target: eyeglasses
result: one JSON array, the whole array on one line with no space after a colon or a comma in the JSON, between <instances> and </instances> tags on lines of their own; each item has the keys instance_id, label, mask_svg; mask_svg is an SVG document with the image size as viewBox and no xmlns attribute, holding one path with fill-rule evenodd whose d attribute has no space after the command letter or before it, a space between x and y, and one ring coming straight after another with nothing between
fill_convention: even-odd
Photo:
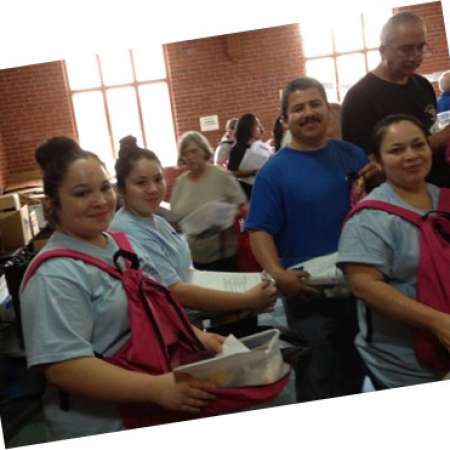
<instances>
[{"instance_id":1,"label":"eyeglasses","mask_svg":"<svg viewBox=\"0 0 450 450\"><path fill-rule=\"evenodd\" d=\"M422 43L417 45L411 44L402 45L397 47L390 45L388 46L395 50L400 56L407 57L412 56L418 54L425 57L432 55L432 51L427 43Z\"/></svg>"}]
</instances>

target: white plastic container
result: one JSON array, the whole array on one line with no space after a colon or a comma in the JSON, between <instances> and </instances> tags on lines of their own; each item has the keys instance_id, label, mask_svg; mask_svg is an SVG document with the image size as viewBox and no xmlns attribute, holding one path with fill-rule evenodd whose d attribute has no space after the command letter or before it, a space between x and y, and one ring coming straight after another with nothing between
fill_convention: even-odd
<instances>
[{"instance_id":1,"label":"white plastic container","mask_svg":"<svg viewBox=\"0 0 450 450\"><path fill-rule=\"evenodd\" d=\"M189 374L196 378L210 381L220 387L235 387L265 385L276 382L288 373L291 367L283 361L280 346L280 330L272 329L242 338L240 341L249 351L223 356L219 356L175 368L174 372Z\"/></svg>"}]
</instances>

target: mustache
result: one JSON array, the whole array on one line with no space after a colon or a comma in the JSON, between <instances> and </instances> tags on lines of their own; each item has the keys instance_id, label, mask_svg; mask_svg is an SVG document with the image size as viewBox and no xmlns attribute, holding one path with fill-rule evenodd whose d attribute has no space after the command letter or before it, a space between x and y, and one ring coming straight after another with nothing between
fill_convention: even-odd
<instances>
[{"instance_id":1,"label":"mustache","mask_svg":"<svg viewBox=\"0 0 450 450\"><path fill-rule=\"evenodd\" d=\"M300 121L299 124L301 126L306 125L310 123L317 123L321 122L321 119L317 116L309 116Z\"/></svg>"}]
</instances>

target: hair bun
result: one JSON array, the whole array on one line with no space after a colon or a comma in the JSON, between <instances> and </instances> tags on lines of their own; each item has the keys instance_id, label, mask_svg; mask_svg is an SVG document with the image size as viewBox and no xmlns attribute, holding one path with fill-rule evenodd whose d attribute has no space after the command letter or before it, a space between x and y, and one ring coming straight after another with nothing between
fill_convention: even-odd
<instances>
[{"instance_id":1,"label":"hair bun","mask_svg":"<svg viewBox=\"0 0 450 450\"><path fill-rule=\"evenodd\" d=\"M77 152L81 150L79 144L71 138L61 136L59 137L54 137L48 140L43 144L39 146L36 150L35 155L36 160L43 171L51 163L59 159L64 156L67 156L67 153L72 152Z\"/></svg>"},{"instance_id":2,"label":"hair bun","mask_svg":"<svg viewBox=\"0 0 450 450\"><path fill-rule=\"evenodd\" d=\"M120 142L119 153L119 158L124 157L129 154L134 152L140 148L137 145L137 138L131 135L128 135L119 140L119 144Z\"/></svg>"}]
</instances>

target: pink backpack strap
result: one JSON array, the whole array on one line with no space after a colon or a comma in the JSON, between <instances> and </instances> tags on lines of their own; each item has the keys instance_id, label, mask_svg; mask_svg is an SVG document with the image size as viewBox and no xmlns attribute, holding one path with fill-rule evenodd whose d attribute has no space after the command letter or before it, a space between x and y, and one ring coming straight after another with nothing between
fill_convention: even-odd
<instances>
[{"instance_id":1,"label":"pink backpack strap","mask_svg":"<svg viewBox=\"0 0 450 450\"><path fill-rule=\"evenodd\" d=\"M117 266L118 262L118 259L122 257L125 262L125 267L128 269L139 269L140 264L139 259L128 238L125 232L117 231L111 231L108 233L112 236L119 248L119 250L114 256L114 262Z\"/></svg>"},{"instance_id":2,"label":"pink backpack strap","mask_svg":"<svg viewBox=\"0 0 450 450\"><path fill-rule=\"evenodd\" d=\"M450 212L450 189L448 188L440 188L439 201L438 208L436 208L440 211Z\"/></svg>"},{"instance_id":3,"label":"pink backpack strap","mask_svg":"<svg viewBox=\"0 0 450 450\"><path fill-rule=\"evenodd\" d=\"M108 264L104 261L79 251L63 248L55 249L42 252L35 257L27 269L23 279L23 287L25 287L28 282L37 270L39 266L49 259L61 257L70 258L80 260L92 265L96 266L100 269L108 273L115 278L121 279L121 274L119 270Z\"/></svg>"},{"instance_id":4,"label":"pink backpack strap","mask_svg":"<svg viewBox=\"0 0 450 450\"><path fill-rule=\"evenodd\" d=\"M113 238L119 247L121 249L134 254L134 250L126 234L126 233L119 231L108 231L108 232Z\"/></svg>"},{"instance_id":5,"label":"pink backpack strap","mask_svg":"<svg viewBox=\"0 0 450 450\"><path fill-rule=\"evenodd\" d=\"M381 210L400 217L405 220L417 226L421 224L423 219L421 215L412 211L406 209L383 201L375 200L363 200L358 203L349 213L346 218L346 222L348 220L355 214L361 210L366 209L370 209Z\"/></svg>"}]
</instances>

